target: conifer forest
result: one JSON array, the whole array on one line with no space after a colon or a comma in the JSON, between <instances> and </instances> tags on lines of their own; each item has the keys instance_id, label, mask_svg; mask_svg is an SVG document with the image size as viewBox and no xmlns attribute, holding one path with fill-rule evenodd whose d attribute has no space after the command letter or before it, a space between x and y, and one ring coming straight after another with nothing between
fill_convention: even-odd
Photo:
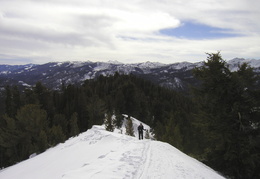
<instances>
[{"instance_id":1,"label":"conifer forest","mask_svg":"<svg viewBox=\"0 0 260 179\"><path fill-rule=\"evenodd\" d=\"M36 83L34 87L21 90L16 86L5 86L4 97L1 101L0 118L0 168L6 167L26 159L33 153L40 153L51 147L83 132L95 125L103 125L105 116L116 116L116 127L122 126L123 114L132 116L151 126L156 140L167 142L189 155L203 162L224 175L231 178L260 178L259 170L260 164L260 90L256 83L259 78L254 72L252 68L246 64L242 64L237 71L230 71L225 60L223 60L220 53L208 54L203 66L194 69L193 74L200 83L197 87L191 86L188 93L183 93L162 87L133 75L121 75L117 73L110 76L100 76L96 79L85 80L81 85L61 85L60 90L49 89L40 82Z\"/></svg>"}]
</instances>

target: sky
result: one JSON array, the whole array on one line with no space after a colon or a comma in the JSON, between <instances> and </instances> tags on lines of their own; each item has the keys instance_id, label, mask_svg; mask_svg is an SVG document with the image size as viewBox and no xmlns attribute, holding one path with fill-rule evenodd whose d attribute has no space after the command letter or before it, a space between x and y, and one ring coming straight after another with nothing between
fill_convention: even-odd
<instances>
[{"instance_id":1,"label":"sky","mask_svg":"<svg viewBox=\"0 0 260 179\"><path fill-rule=\"evenodd\" d=\"M166 63L172 63L185 61L192 62L204 61L207 57L206 53L215 53L219 51L224 59L229 60L235 58L247 58L260 59L260 0L149 0L134 0L130 1L120 0L0 0L0 64L26 64L30 63L39 64L55 61L117 61L125 63L135 63L148 61Z\"/></svg>"}]
</instances>

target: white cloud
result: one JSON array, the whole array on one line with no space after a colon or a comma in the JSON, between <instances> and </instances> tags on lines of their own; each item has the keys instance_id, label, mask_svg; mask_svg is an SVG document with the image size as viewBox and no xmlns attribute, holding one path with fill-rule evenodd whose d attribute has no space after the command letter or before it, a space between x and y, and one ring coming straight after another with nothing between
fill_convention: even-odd
<instances>
[{"instance_id":1,"label":"white cloud","mask_svg":"<svg viewBox=\"0 0 260 179\"><path fill-rule=\"evenodd\" d=\"M0 13L0 53L1 51L0 59L6 56L17 59L28 59L37 63L47 62L51 60L118 60L124 62L129 62L144 61L148 60L169 63L176 61L197 61L205 59L205 52L214 52L221 50L224 58L242 57L249 58L260 58L260 52L259 48L260 44L260 25L258 21L260 14L259 8L260 2L252 0L200 0L202 1L192 0L183 1L181 0L135 0L131 1L113 0L77 0L73 1L65 0L26 0L22 1L16 0L1 0ZM210 40L196 40L180 39L173 37L162 36L158 31L167 28L174 28L180 26L183 21L190 21L220 28L229 29L234 33L243 34L241 37Z\"/></svg>"}]
</instances>

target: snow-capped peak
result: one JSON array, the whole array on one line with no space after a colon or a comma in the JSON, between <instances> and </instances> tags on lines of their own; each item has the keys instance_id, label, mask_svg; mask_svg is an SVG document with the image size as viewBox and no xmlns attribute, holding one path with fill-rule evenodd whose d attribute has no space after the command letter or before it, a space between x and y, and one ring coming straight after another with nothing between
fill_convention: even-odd
<instances>
[{"instance_id":1,"label":"snow-capped peak","mask_svg":"<svg viewBox=\"0 0 260 179\"><path fill-rule=\"evenodd\" d=\"M152 68L150 69L160 67L165 65L165 64L157 62L153 62L147 61L148 62L140 63L139 62L138 67L143 68Z\"/></svg>"},{"instance_id":2,"label":"snow-capped peak","mask_svg":"<svg viewBox=\"0 0 260 179\"><path fill-rule=\"evenodd\" d=\"M106 63L112 64L121 65L124 64L116 60L110 60Z\"/></svg>"},{"instance_id":3,"label":"snow-capped peak","mask_svg":"<svg viewBox=\"0 0 260 179\"><path fill-rule=\"evenodd\" d=\"M193 63L187 62L183 62L179 63L175 63L171 65L171 68L177 70L184 69L185 68L187 70L193 69L195 66Z\"/></svg>"},{"instance_id":4,"label":"snow-capped peak","mask_svg":"<svg viewBox=\"0 0 260 179\"><path fill-rule=\"evenodd\" d=\"M260 68L260 60L252 59L236 58L233 59L226 62L228 63L230 69L232 70L230 71L237 71L239 66L243 64L244 63L246 63L253 68L258 69L256 68Z\"/></svg>"}]
</instances>

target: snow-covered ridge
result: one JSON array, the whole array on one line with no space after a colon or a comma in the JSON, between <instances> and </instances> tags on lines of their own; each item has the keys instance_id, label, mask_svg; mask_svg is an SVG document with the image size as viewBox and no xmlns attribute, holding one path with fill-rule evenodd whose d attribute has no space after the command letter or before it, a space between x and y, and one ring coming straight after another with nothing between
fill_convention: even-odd
<instances>
[{"instance_id":1,"label":"snow-covered ridge","mask_svg":"<svg viewBox=\"0 0 260 179\"><path fill-rule=\"evenodd\" d=\"M59 89L62 83L66 85L71 84L80 84L88 79L94 79L101 75L108 76L115 74L117 72L120 74L133 74L148 79L157 84L169 88L182 91L187 89L191 85L196 84L191 69L202 66L203 62L194 63L186 62L168 64L164 64L156 62L149 62L130 64L125 64L115 61L102 62L80 61L69 61L67 62L53 62L40 65L34 65L30 64L26 65L0 65L0 76L2 80L2 86L9 85L20 85L18 81L22 81L32 87L36 82L40 81L49 88L55 89ZM238 66L245 62L254 68L255 73L260 73L260 60L248 60L236 58L227 62L231 70L234 71L238 69Z\"/></svg>"},{"instance_id":2,"label":"snow-covered ridge","mask_svg":"<svg viewBox=\"0 0 260 179\"><path fill-rule=\"evenodd\" d=\"M182 62L170 64L165 64L157 62L149 62L149 61L142 63L127 64L121 63L117 61L99 62L83 61L70 61L68 62L55 62L49 63L48 67L50 68L59 67L66 64L66 67L74 68L78 68L86 66L90 66L95 71L113 70L116 71L125 71L127 75L128 74L133 71L135 71L137 67L145 73L150 73L152 69L154 69L164 67L168 67L175 70L179 70L183 69L186 70L190 70L194 68L195 67L200 66L204 63L201 62L195 63L186 62ZM30 71L35 70L34 68L38 66L43 66L48 64L38 65L29 64L27 65L0 65L0 74L7 74L15 72L17 74L22 73L26 71ZM250 65L251 67L256 68L260 68L260 60L250 59L237 58L227 61L227 62L231 70L236 70L238 66L242 64L242 63L246 63Z\"/></svg>"},{"instance_id":3,"label":"snow-covered ridge","mask_svg":"<svg viewBox=\"0 0 260 179\"><path fill-rule=\"evenodd\" d=\"M167 65L162 63L157 62L153 62L147 61L147 62L135 64L139 67L142 68L152 68L150 69L155 68L161 67ZM133 65L135 65L134 63Z\"/></svg>"},{"instance_id":4,"label":"snow-covered ridge","mask_svg":"<svg viewBox=\"0 0 260 179\"><path fill-rule=\"evenodd\" d=\"M52 148L39 155L15 165L0 171L0 178L11 179L84 179L88 178L95 179L123 179L145 179L149 178L160 179L164 179L201 178L222 179L223 177L213 170L200 162L188 156L172 146L166 143L154 141L148 139L142 140L122 134L105 131L103 126L93 126L91 129ZM141 121L134 119L133 122L135 127ZM145 129L150 126L145 125Z\"/></svg>"},{"instance_id":5,"label":"snow-covered ridge","mask_svg":"<svg viewBox=\"0 0 260 179\"><path fill-rule=\"evenodd\" d=\"M233 59L229 61L228 60L229 67L231 71L237 71L240 65L243 65L241 64L246 63L253 68L255 68L255 71L259 72L260 70L259 71L260 65L260 60L252 59L236 58L234 59Z\"/></svg>"},{"instance_id":6,"label":"snow-covered ridge","mask_svg":"<svg viewBox=\"0 0 260 179\"><path fill-rule=\"evenodd\" d=\"M260 60L252 59L237 58L235 58L233 59L228 61L229 64L238 64L247 63L252 67L260 67Z\"/></svg>"},{"instance_id":7,"label":"snow-covered ridge","mask_svg":"<svg viewBox=\"0 0 260 179\"><path fill-rule=\"evenodd\" d=\"M57 62L50 62L51 66L50 67L60 66L66 63L70 66L74 68L83 66L88 64L97 63L97 66L107 66L111 65L128 66L133 66L141 68L156 68L166 66L171 66L176 68L174 69L178 69L185 68L191 66L196 66L202 63L203 62L198 62L194 63L183 61L185 62L180 62L168 64L166 64L158 62L151 62L149 61L141 63L128 63L130 64L123 63L116 61L111 60L107 62L102 62L82 61L77 61ZM256 68L260 67L260 59L251 59L237 58L233 58L235 59L228 60L227 63L231 65L235 65L244 63L248 63L251 67ZM1 65L0 63L0 71L2 71L2 68L16 69L22 68L26 70L27 70L35 66L40 66L36 64L16 65ZM9 68L11 67L13 67L14 68Z\"/></svg>"}]
</instances>

